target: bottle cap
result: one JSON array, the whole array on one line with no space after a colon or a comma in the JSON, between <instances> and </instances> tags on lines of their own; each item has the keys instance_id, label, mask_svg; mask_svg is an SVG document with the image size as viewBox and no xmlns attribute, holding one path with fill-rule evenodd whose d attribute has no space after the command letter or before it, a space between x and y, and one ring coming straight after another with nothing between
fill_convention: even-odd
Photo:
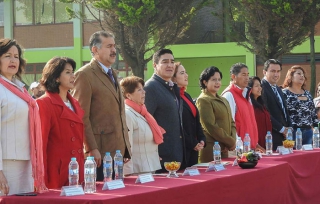
<instances>
[{"instance_id":1,"label":"bottle cap","mask_svg":"<svg viewBox=\"0 0 320 204\"><path fill-rule=\"evenodd\" d=\"M116 153L120 153L120 150L116 150Z\"/></svg>"},{"instance_id":2,"label":"bottle cap","mask_svg":"<svg viewBox=\"0 0 320 204\"><path fill-rule=\"evenodd\" d=\"M216 141L215 144L219 144L220 143Z\"/></svg>"},{"instance_id":3,"label":"bottle cap","mask_svg":"<svg viewBox=\"0 0 320 204\"><path fill-rule=\"evenodd\" d=\"M76 161L76 159L77 158L73 157L72 156L71 161Z\"/></svg>"},{"instance_id":4,"label":"bottle cap","mask_svg":"<svg viewBox=\"0 0 320 204\"><path fill-rule=\"evenodd\" d=\"M269 131L267 131L267 134L271 134L271 132Z\"/></svg>"},{"instance_id":5,"label":"bottle cap","mask_svg":"<svg viewBox=\"0 0 320 204\"><path fill-rule=\"evenodd\" d=\"M300 128L297 128L298 131L300 131Z\"/></svg>"},{"instance_id":6,"label":"bottle cap","mask_svg":"<svg viewBox=\"0 0 320 204\"><path fill-rule=\"evenodd\" d=\"M110 152L106 152L105 154L106 156L110 156Z\"/></svg>"},{"instance_id":7,"label":"bottle cap","mask_svg":"<svg viewBox=\"0 0 320 204\"><path fill-rule=\"evenodd\" d=\"M87 160L93 160L93 157L89 156L88 155Z\"/></svg>"}]
</instances>

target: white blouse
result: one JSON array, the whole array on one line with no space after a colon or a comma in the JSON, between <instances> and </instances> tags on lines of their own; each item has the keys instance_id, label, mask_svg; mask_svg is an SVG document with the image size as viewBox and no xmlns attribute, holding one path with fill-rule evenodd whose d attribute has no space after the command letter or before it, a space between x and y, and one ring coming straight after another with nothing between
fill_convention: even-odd
<instances>
[{"instance_id":1,"label":"white blouse","mask_svg":"<svg viewBox=\"0 0 320 204\"><path fill-rule=\"evenodd\" d=\"M29 133L28 114L29 110L28 105L25 101L10 91L1 84L0 85L0 120L1 118L0 125L0 170L3 170L3 164L2 160L6 159L9 160L30 160L30 146ZM4 80L8 81L11 85L15 86L22 91L24 84L19 80L14 78L12 82L0 75Z\"/></svg>"}]
</instances>

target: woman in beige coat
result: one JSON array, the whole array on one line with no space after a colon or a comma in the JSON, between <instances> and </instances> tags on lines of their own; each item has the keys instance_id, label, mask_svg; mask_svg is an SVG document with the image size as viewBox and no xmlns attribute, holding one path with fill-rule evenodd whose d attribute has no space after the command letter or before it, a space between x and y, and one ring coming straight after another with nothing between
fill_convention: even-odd
<instances>
[{"instance_id":1,"label":"woman in beige coat","mask_svg":"<svg viewBox=\"0 0 320 204\"><path fill-rule=\"evenodd\" d=\"M236 131L235 124L232 118L231 114L231 110L228 101L224 98L218 95L217 91L218 92L221 86L222 74L217 67L212 66L206 69L201 73L200 78L200 84L202 91L200 95L197 100L196 105L199 111L200 117L200 122L203 128L206 137L206 141L207 145L204 149L200 151L200 162L209 162L213 160L213 146L215 141L218 141L221 147L221 154L222 158L228 157L228 150L235 150L235 145Z\"/></svg>"},{"instance_id":2,"label":"woman in beige coat","mask_svg":"<svg viewBox=\"0 0 320 204\"><path fill-rule=\"evenodd\" d=\"M149 172L153 172L161 168L158 151L158 144L163 143L163 136L164 130L160 127L152 116L147 110L144 104L145 96L144 86L144 82L141 78L134 76L130 76L122 80L120 84L125 98L125 104L126 120L129 131L128 133L131 146L132 157L130 161L124 165L124 175L132 174L136 174Z\"/></svg>"}]
</instances>

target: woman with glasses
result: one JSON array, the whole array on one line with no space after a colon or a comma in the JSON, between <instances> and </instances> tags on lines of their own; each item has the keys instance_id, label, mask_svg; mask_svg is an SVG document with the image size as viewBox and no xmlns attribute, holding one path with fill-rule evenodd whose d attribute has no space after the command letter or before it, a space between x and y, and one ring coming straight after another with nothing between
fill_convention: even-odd
<instances>
[{"instance_id":1,"label":"woman with glasses","mask_svg":"<svg viewBox=\"0 0 320 204\"><path fill-rule=\"evenodd\" d=\"M293 138L295 141L295 133L298 127L302 132L302 144L312 144L312 136L313 134L312 127L317 126L318 121L315 108L312 97L309 91L305 90L306 82L307 78L305 76L305 70L301 66L295 65L288 70L285 80L283 84L283 92L286 97L287 107L288 111L293 127Z\"/></svg>"}]
</instances>

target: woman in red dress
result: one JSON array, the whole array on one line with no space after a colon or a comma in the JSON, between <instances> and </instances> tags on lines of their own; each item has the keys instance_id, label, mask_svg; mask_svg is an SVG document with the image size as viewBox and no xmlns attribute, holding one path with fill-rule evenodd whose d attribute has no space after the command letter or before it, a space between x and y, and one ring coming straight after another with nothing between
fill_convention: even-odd
<instances>
[{"instance_id":1,"label":"woman in red dress","mask_svg":"<svg viewBox=\"0 0 320 204\"><path fill-rule=\"evenodd\" d=\"M265 143L265 137L267 133L267 131L272 131L272 126L271 122L270 115L265 106L263 100L261 96L262 90L263 92L261 85L261 81L259 77L255 76L256 77L251 77L250 76L248 85L251 90L250 96L252 104L254 108L254 111L257 125L258 129L258 144L265 149L266 148Z\"/></svg>"}]
</instances>

